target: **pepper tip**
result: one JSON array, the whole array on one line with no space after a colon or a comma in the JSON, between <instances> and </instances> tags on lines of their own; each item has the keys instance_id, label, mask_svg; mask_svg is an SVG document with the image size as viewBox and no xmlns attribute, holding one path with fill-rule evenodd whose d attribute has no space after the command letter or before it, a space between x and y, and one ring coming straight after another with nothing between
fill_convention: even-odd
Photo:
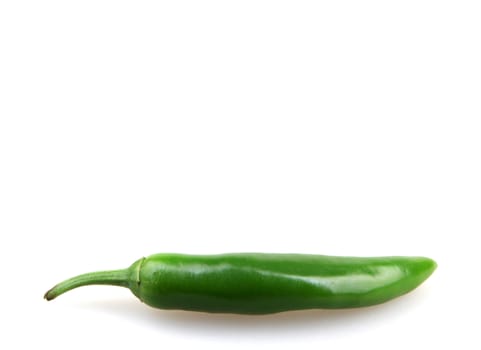
<instances>
[{"instance_id":1,"label":"pepper tip","mask_svg":"<svg viewBox=\"0 0 481 350\"><path fill-rule=\"evenodd\" d=\"M44 295L44 299L46 299L48 301L52 300L56 297L51 293L52 291L51 289L47 291Z\"/></svg>"}]
</instances>

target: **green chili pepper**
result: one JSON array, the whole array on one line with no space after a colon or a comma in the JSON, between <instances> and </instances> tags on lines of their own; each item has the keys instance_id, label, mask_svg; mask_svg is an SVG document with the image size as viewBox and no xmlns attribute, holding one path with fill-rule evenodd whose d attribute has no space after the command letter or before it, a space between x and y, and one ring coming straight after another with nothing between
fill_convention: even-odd
<instances>
[{"instance_id":1,"label":"green chili pepper","mask_svg":"<svg viewBox=\"0 0 481 350\"><path fill-rule=\"evenodd\" d=\"M156 254L139 260L126 269L83 274L60 283L46 293L45 298L50 301L63 293L77 287L94 284L103 284L127 287L143 302L153 307L165 309L179 309L208 312L250 314L264 314L293 310L323 308L329 309L362 307L382 303L411 291L431 275L437 265L432 259L421 257L377 257L371 258L289 254L240 253L239 254L207 255Z\"/></svg>"}]
</instances>

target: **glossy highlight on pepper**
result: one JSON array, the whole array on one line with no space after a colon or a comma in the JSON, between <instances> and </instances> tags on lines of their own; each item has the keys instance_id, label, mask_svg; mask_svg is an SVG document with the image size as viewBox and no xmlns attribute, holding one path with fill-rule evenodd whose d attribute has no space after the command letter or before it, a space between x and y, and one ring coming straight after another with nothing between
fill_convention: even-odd
<instances>
[{"instance_id":1,"label":"glossy highlight on pepper","mask_svg":"<svg viewBox=\"0 0 481 350\"><path fill-rule=\"evenodd\" d=\"M74 277L56 285L44 295L48 301L72 289L82 286L94 284L104 284L126 287L145 304L162 309L176 309L217 313L260 314L276 313L290 310L355 308L379 304L400 296L414 289L430 276L437 266L433 260L423 257L341 257L320 255L292 254L241 253L212 255L191 255L166 253L153 255L136 261L127 269L89 273Z\"/></svg>"}]
</instances>

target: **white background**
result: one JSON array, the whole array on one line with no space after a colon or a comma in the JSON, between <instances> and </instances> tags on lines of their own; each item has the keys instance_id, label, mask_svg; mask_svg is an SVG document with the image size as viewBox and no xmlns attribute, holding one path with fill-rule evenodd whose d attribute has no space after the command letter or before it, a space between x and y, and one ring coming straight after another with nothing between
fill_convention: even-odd
<instances>
[{"instance_id":1,"label":"white background","mask_svg":"<svg viewBox=\"0 0 481 350\"><path fill-rule=\"evenodd\" d=\"M390 349L456 347L479 349L480 281L479 243L474 241L481 231L481 6L478 1L265 1L261 0L225 1L18 1L0 2L0 170L1 348L78 349L165 349L340 348ZM48 304L42 294L61 279L92 270L126 267L141 256L159 252L214 253L245 251L312 253L334 255L424 255L435 259L440 267L417 291L384 305L359 310L294 312L262 317L203 314L150 309L136 300L127 289L102 286L78 289Z\"/></svg>"}]
</instances>

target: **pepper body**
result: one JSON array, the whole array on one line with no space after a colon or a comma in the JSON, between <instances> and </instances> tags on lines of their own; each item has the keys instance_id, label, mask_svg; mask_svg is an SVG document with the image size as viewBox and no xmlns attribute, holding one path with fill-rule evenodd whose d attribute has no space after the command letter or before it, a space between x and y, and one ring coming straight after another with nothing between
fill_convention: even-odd
<instances>
[{"instance_id":1,"label":"pepper body","mask_svg":"<svg viewBox=\"0 0 481 350\"><path fill-rule=\"evenodd\" d=\"M108 271L83 275L59 284L46 294L46 299L51 299L68 290L86 284L113 284L128 287L143 302L154 307L164 309L178 309L208 312L250 314L266 314L292 310L324 308L328 309L361 307L382 303L411 291L429 277L436 267L436 263L431 259L420 257L378 257L370 258L291 254L238 253L238 254L206 255L158 254L137 260L129 269L112 271L118 275L107 282L99 276L95 282L87 283L97 274L108 274ZM80 284L75 285L81 276L86 276Z\"/></svg>"}]
</instances>

